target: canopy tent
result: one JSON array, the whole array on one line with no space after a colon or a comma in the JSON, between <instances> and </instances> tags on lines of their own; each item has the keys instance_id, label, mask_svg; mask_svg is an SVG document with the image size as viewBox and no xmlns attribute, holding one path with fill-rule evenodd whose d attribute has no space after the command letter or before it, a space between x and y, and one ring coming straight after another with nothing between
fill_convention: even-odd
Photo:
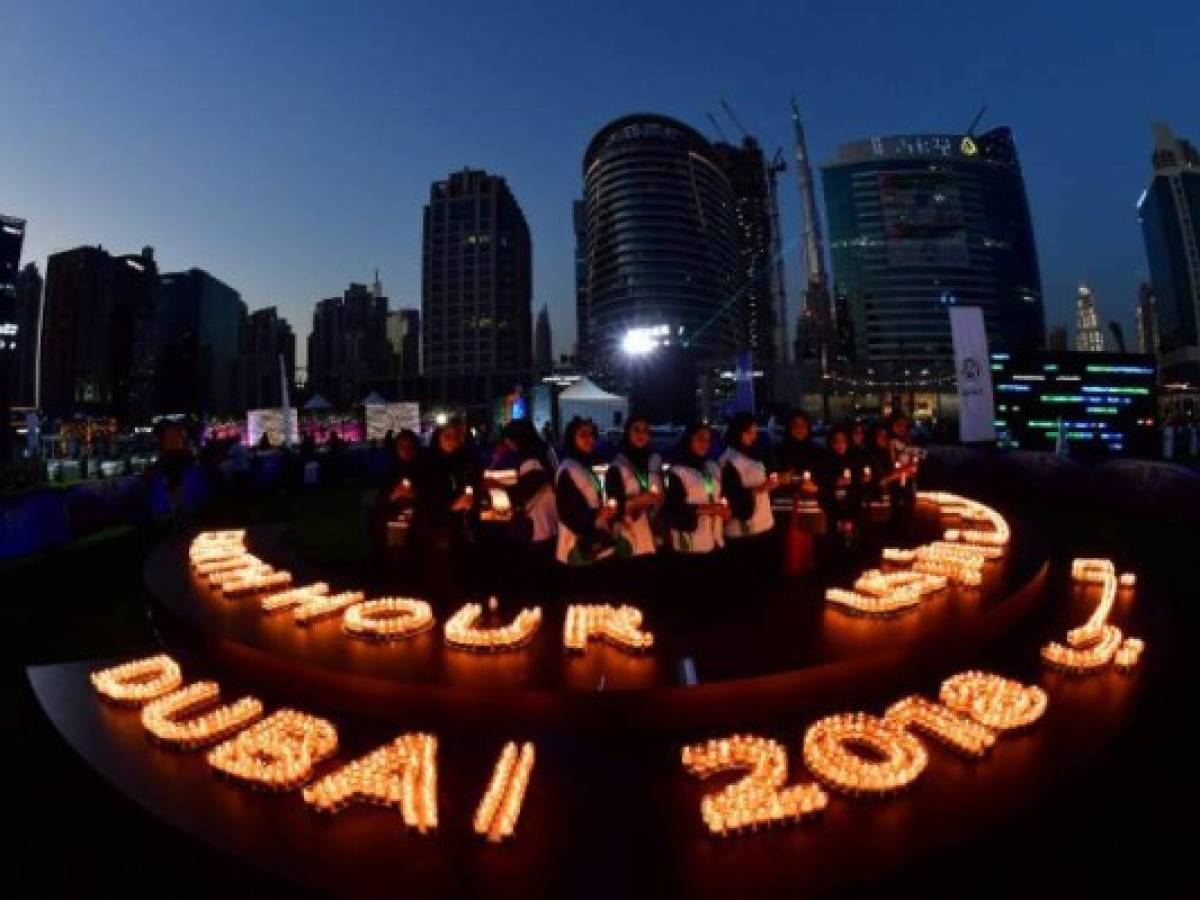
<instances>
[{"instance_id":1,"label":"canopy tent","mask_svg":"<svg viewBox=\"0 0 1200 900\"><path fill-rule=\"evenodd\" d=\"M620 427L628 413L628 398L607 392L585 377L581 377L578 381L560 393L558 397L560 420L564 426L575 416L592 419L600 429Z\"/></svg>"},{"instance_id":2,"label":"canopy tent","mask_svg":"<svg viewBox=\"0 0 1200 900\"><path fill-rule=\"evenodd\" d=\"M319 394L316 394L304 404L303 409L306 411L323 411L331 408L331 404Z\"/></svg>"},{"instance_id":3,"label":"canopy tent","mask_svg":"<svg viewBox=\"0 0 1200 900\"><path fill-rule=\"evenodd\" d=\"M366 406L372 406L385 405L389 402L373 390L361 401L359 405Z\"/></svg>"}]
</instances>

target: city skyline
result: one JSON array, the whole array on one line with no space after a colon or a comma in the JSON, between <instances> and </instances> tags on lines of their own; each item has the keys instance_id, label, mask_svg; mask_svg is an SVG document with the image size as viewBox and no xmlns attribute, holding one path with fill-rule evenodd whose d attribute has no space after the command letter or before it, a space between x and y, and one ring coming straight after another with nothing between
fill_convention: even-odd
<instances>
[{"instance_id":1,"label":"city skyline","mask_svg":"<svg viewBox=\"0 0 1200 900\"><path fill-rule=\"evenodd\" d=\"M718 108L724 96L770 156L778 145L791 155L788 93L798 90L815 165L831 159L837 144L868 134L962 131L984 101L990 106L981 127L1013 126L1025 173L1043 277L1048 326L1070 321L1075 287L1086 280L1102 299L1102 314L1131 332L1138 285L1149 277L1134 205L1150 174L1151 121L1164 120L1184 137L1200 131L1200 106L1189 64L1186 22L1200 17L1184 3L1147 18L1135 10L1112 10L1100 19L1081 4L1034 15L1020 4L981 11L781 8L732 22L686 7L702 27L679 32L677 9L644 10L629 20L615 7L583 13L540 4L519 12L480 10L472 28L438 34L451 11L357 8L347 13L300 6L282 23L266 6L238 12L236 20L182 7L146 5L117 18L83 5L67 16L51 4L19 6L9 15L7 54L29 90L8 90L8 114L20 139L0 145L0 209L29 221L23 263L83 244L100 244L117 255L154 245L163 271L200 267L236 288L252 310L275 305L294 326L303 348L314 302L379 268L394 308L420 306L421 212L430 182L469 165L505 177L530 222L534 248L533 306L549 305L557 353L568 352L574 337L574 240L570 203L579 196L579 158L596 128L621 115L644 110L670 115L717 139L704 113L714 112L731 141L741 136ZM780 180L790 328L794 330L801 270L794 170ZM470 62L494 77L456 80L444 74ZM1136 73L1153 71L1155 91L1145 91ZM362 57L381 61L379 66L347 66Z\"/></svg>"}]
</instances>

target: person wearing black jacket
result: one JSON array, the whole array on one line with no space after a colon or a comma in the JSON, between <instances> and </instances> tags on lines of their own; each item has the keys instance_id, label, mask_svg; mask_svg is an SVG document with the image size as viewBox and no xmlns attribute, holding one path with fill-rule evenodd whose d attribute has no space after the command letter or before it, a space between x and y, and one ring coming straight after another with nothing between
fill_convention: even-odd
<instances>
[{"instance_id":1,"label":"person wearing black jacket","mask_svg":"<svg viewBox=\"0 0 1200 900\"><path fill-rule=\"evenodd\" d=\"M422 567L422 582L427 597L458 599L466 582L465 575L469 568L469 518L475 511L481 487L479 468L464 447L464 426L455 420L434 430L429 447L418 459L414 467L412 539L415 543Z\"/></svg>"},{"instance_id":2,"label":"person wearing black jacket","mask_svg":"<svg viewBox=\"0 0 1200 900\"><path fill-rule=\"evenodd\" d=\"M605 502L603 483L592 467L596 464L595 452L597 437L594 422L576 416L567 425L564 436L564 458L558 469L555 482L556 508L559 523L556 556L560 563L570 566L587 565L611 552L612 544L611 523L617 512L616 505Z\"/></svg>"},{"instance_id":3,"label":"person wearing black jacket","mask_svg":"<svg viewBox=\"0 0 1200 900\"><path fill-rule=\"evenodd\" d=\"M735 539L753 537L770 531L775 525L768 492L778 484L778 478L769 472L758 445L758 426L752 414L742 411L731 419L725 434L725 449L718 462L721 468L722 494L728 501L732 516L725 526L725 537Z\"/></svg>"},{"instance_id":4,"label":"person wearing black jacket","mask_svg":"<svg viewBox=\"0 0 1200 900\"><path fill-rule=\"evenodd\" d=\"M803 411L795 410L787 416L783 438L777 450L776 468L779 474L781 485L790 486L800 500L818 500L820 482L826 477L827 465L827 455L825 450L814 442L812 437L811 420Z\"/></svg>"},{"instance_id":5,"label":"person wearing black jacket","mask_svg":"<svg viewBox=\"0 0 1200 900\"><path fill-rule=\"evenodd\" d=\"M507 495L514 512L515 533L534 547L549 548L557 534L557 515L553 481L554 467L550 451L527 418L512 420L502 432L502 446L511 453L515 463L517 479L515 484L507 488Z\"/></svg>"},{"instance_id":6,"label":"person wearing black jacket","mask_svg":"<svg viewBox=\"0 0 1200 900\"><path fill-rule=\"evenodd\" d=\"M862 500L862 486L858 463L851 450L851 437L844 427L838 426L829 431L827 437L827 450L828 454L826 472L821 485L821 504L827 515L832 531L836 531L847 542L854 536L859 522Z\"/></svg>"}]
</instances>

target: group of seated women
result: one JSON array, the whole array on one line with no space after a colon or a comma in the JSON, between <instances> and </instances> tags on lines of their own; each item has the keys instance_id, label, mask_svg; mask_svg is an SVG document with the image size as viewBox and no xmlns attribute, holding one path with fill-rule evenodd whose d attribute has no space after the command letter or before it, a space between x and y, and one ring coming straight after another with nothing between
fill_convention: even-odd
<instances>
[{"instance_id":1,"label":"group of seated women","mask_svg":"<svg viewBox=\"0 0 1200 900\"><path fill-rule=\"evenodd\" d=\"M433 566L438 578L452 574L454 550L467 540L476 515L502 520L510 535L566 567L589 565L608 558L646 557L657 553L706 554L738 545L760 544L776 526L776 512L807 511L823 530L849 538L858 530L868 508L905 505L914 493L919 453L909 443L909 421L901 415L869 429L861 423L829 429L823 446L814 441L809 416L797 410L787 417L781 442L773 447L750 413L735 414L724 431L718 455L712 426L699 421L686 428L668 462L653 447L650 420L637 414L626 420L618 449L607 465L598 457L598 430L591 420L576 418L567 424L560 455L542 439L528 419L515 420L506 427L492 457L491 471L503 466L508 476L502 480L489 473L468 445L466 428L455 421L437 429L424 450L413 433L401 433L395 443L395 468L383 498L389 518L405 517L424 566ZM504 494L505 515L487 515L498 491Z\"/></svg>"}]
</instances>

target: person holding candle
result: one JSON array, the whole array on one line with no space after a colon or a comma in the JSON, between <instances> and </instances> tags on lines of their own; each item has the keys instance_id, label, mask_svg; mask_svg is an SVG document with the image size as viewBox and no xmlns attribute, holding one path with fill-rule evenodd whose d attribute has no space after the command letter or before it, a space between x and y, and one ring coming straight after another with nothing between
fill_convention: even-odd
<instances>
[{"instance_id":1,"label":"person holding candle","mask_svg":"<svg viewBox=\"0 0 1200 900\"><path fill-rule=\"evenodd\" d=\"M700 421L689 426L683 434L676 460L669 473L664 510L672 548L677 552L690 554L711 552L724 547L724 526L731 514L728 503L724 502L721 493L721 472L719 466L707 458L712 444L711 428Z\"/></svg>"},{"instance_id":2,"label":"person holding candle","mask_svg":"<svg viewBox=\"0 0 1200 900\"><path fill-rule=\"evenodd\" d=\"M594 471L597 436L594 422L576 416L568 423L564 435L564 458L558 469L555 482L556 508L559 525L558 529L556 557L560 563L570 566L586 565L612 553L611 525L617 514L616 502L606 503L602 482Z\"/></svg>"},{"instance_id":3,"label":"person holding candle","mask_svg":"<svg viewBox=\"0 0 1200 900\"><path fill-rule=\"evenodd\" d=\"M551 546L558 533L558 513L551 476L553 469L549 448L542 441L529 419L515 419L503 428L502 444L514 457L517 473L517 483L505 489L516 515L514 531L538 551L539 556L552 556Z\"/></svg>"},{"instance_id":4,"label":"person holding candle","mask_svg":"<svg viewBox=\"0 0 1200 900\"><path fill-rule=\"evenodd\" d=\"M893 470L898 477L892 483L892 503L904 509L910 509L915 501L916 489L916 480L920 450L911 442L910 435L911 421L902 411L896 411L889 420L890 451Z\"/></svg>"},{"instance_id":5,"label":"person holding candle","mask_svg":"<svg viewBox=\"0 0 1200 900\"><path fill-rule=\"evenodd\" d=\"M861 478L858 474L858 465L851 451L851 437L846 427L838 426L829 431L826 440L828 455L827 474L822 484L821 504L834 530L847 542L852 538L856 530L861 509L862 491Z\"/></svg>"},{"instance_id":6,"label":"person holding candle","mask_svg":"<svg viewBox=\"0 0 1200 900\"><path fill-rule=\"evenodd\" d=\"M462 589L469 541L468 523L481 494L478 467L464 447L465 429L460 421L452 420L434 430L429 447L418 459L412 478L413 510L411 537L415 544L414 559L420 560L423 587L427 596L455 599Z\"/></svg>"},{"instance_id":7,"label":"person holding candle","mask_svg":"<svg viewBox=\"0 0 1200 900\"><path fill-rule=\"evenodd\" d=\"M812 437L811 419L801 410L795 410L787 416L783 438L777 450L776 468L779 473L780 485L789 487L800 500L817 500L819 493L819 484L824 479L827 463L825 450L815 443Z\"/></svg>"},{"instance_id":8,"label":"person holding candle","mask_svg":"<svg viewBox=\"0 0 1200 900\"><path fill-rule=\"evenodd\" d=\"M725 435L725 449L718 461L721 472L722 495L728 500L731 516L725 525L725 537L737 539L755 537L769 532L774 526L769 492L778 485L778 476L769 472L759 447L759 428L753 416L750 412L739 412L730 420Z\"/></svg>"},{"instance_id":9,"label":"person holding candle","mask_svg":"<svg viewBox=\"0 0 1200 900\"><path fill-rule=\"evenodd\" d=\"M421 448L417 434L405 428L386 445L390 455L387 475L377 492L371 523L372 538L381 560L391 563L397 571L404 571L403 560L407 555L404 551L408 544L409 528L413 506L413 481Z\"/></svg>"},{"instance_id":10,"label":"person holding candle","mask_svg":"<svg viewBox=\"0 0 1200 900\"><path fill-rule=\"evenodd\" d=\"M647 556L654 554L657 548L653 527L653 517L664 501L661 457L651 447L650 420L644 416L635 414L626 421L620 449L605 475L605 492L608 499L616 502L617 514L613 524L617 553L624 557Z\"/></svg>"}]
</instances>

